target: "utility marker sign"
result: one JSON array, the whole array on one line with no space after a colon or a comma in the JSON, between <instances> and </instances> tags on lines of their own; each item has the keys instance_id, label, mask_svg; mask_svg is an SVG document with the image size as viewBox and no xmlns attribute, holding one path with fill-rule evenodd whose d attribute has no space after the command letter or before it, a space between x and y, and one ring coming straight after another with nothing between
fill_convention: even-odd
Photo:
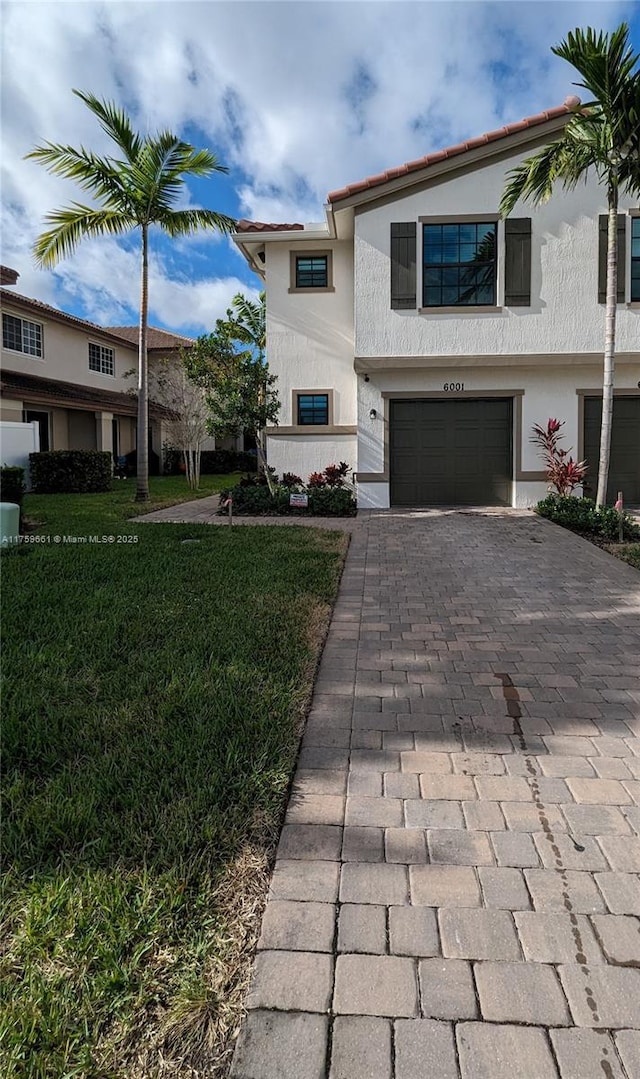
<instances>
[{"instance_id":1,"label":"utility marker sign","mask_svg":"<svg viewBox=\"0 0 640 1079\"><path fill-rule=\"evenodd\" d=\"M289 503L290 507L304 508L308 508L308 494L304 493L291 493L289 497Z\"/></svg>"}]
</instances>

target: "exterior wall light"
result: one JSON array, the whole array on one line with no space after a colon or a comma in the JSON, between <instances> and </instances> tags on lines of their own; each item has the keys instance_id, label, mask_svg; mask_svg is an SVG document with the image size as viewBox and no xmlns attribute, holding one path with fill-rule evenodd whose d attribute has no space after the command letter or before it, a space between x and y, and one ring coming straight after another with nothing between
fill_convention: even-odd
<instances>
[{"instance_id":1,"label":"exterior wall light","mask_svg":"<svg viewBox=\"0 0 640 1079\"><path fill-rule=\"evenodd\" d=\"M374 408L372 408L369 413L369 416L371 420L375 420L377 416L377 410Z\"/></svg>"}]
</instances>

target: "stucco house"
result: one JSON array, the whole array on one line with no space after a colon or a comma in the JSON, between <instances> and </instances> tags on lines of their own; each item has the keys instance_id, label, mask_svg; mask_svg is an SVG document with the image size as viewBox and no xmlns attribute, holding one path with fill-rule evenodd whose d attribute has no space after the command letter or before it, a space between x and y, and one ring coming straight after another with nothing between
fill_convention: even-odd
<instances>
[{"instance_id":1,"label":"stucco house","mask_svg":"<svg viewBox=\"0 0 640 1079\"><path fill-rule=\"evenodd\" d=\"M0 420L16 422L38 422L41 450L96 449L112 452L114 456L125 455L135 449L137 400L131 392L136 380L125 375L138 367L137 326L102 327L68 314L54 307L19 294L12 288L19 276L15 270L2 266L0 296L2 311L2 366L0 380ZM176 355L178 348L192 344L192 339L150 327L149 334L149 362L150 374L159 360ZM150 449L161 459L168 411L151 401L149 413Z\"/></svg>"},{"instance_id":2,"label":"stucco house","mask_svg":"<svg viewBox=\"0 0 640 1079\"><path fill-rule=\"evenodd\" d=\"M554 417L565 421L566 443L591 466L585 493L593 493L598 463L604 333L606 193L593 181L570 192L559 190L545 207L518 206L508 221L499 219L498 208L507 172L564 128L570 109L564 105L329 193L323 223L307 225L240 221L234 239L254 271L265 281L267 301L267 359L277 379L282 408L280 425L266 432L270 465L303 475L343 459L355 469L360 507L478 504L529 506L545 495L545 474L529 440L532 425ZM640 503L640 209L622 196L619 217L619 278L615 396L610 493L622 488L627 504Z\"/></svg>"}]
</instances>

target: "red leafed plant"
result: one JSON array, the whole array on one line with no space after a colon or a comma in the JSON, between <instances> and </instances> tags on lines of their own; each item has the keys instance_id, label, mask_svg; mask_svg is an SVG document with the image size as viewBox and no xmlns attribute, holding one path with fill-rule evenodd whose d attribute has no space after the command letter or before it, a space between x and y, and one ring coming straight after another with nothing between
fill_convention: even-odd
<instances>
[{"instance_id":1,"label":"red leafed plant","mask_svg":"<svg viewBox=\"0 0 640 1079\"><path fill-rule=\"evenodd\" d=\"M350 470L349 465L345 462L341 461L338 465L334 464L328 465L323 472L315 472L310 475L308 485L313 488L330 487L340 487L344 486L347 475Z\"/></svg>"},{"instance_id":2,"label":"red leafed plant","mask_svg":"<svg viewBox=\"0 0 640 1079\"><path fill-rule=\"evenodd\" d=\"M325 487L327 483L324 473L318 472L313 472L309 477L308 486L312 488L318 488Z\"/></svg>"},{"instance_id":3,"label":"red leafed plant","mask_svg":"<svg viewBox=\"0 0 640 1079\"><path fill-rule=\"evenodd\" d=\"M554 489L561 496L570 495L576 487L582 483L587 472L588 467L586 461L576 462L570 455L572 449L564 449L559 445L563 437L561 430L565 422L550 417L545 428L537 424L533 425L530 441L539 447L539 456L544 460L550 489Z\"/></svg>"}]
</instances>

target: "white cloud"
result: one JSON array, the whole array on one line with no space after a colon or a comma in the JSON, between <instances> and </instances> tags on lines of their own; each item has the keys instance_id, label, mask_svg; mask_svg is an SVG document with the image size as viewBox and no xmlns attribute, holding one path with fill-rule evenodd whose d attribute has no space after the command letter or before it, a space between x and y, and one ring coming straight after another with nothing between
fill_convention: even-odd
<instances>
[{"instance_id":1,"label":"white cloud","mask_svg":"<svg viewBox=\"0 0 640 1079\"><path fill-rule=\"evenodd\" d=\"M80 300L97 315L126 309L138 273L130 248L111 241L85 246L54 275L32 269L27 254L46 210L77 196L71 185L47 174L36 162L24 162L23 155L41 139L81 144L103 151L109 146L86 107L69 92L75 86L119 101L142 130L169 127L215 149L230 168L229 187L237 190L239 215L268 220L318 220L327 191L438 148L561 102L571 90L571 68L550 54L550 47L577 24L611 28L635 8L615 0L585 3L277 2L127 2L33 3L22 1L3 4L3 212L5 220L3 260L21 271L21 290L54 303ZM176 329L209 320L208 303L220 315L239 286L246 290L226 243L184 241L157 261L152 296L158 318Z\"/></svg>"}]
</instances>

